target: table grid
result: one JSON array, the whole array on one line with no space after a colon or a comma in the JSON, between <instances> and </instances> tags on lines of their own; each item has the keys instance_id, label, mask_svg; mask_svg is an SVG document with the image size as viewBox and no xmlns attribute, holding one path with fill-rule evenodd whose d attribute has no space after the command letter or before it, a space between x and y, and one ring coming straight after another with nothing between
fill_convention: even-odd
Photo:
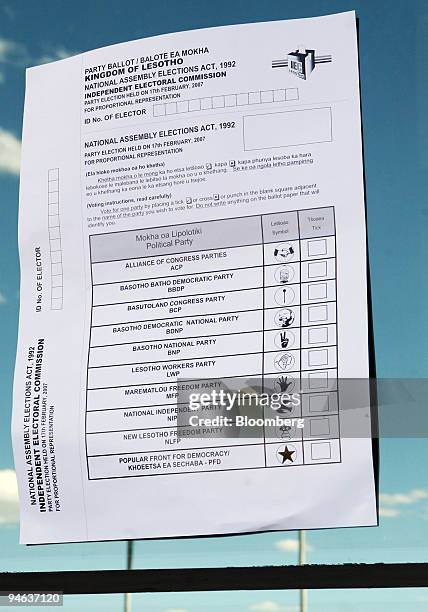
<instances>
[{"instance_id":1,"label":"table grid","mask_svg":"<svg viewBox=\"0 0 428 612\"><path fill-rule=\"evenodd\" d=\"M96 235L90 237L92 288L92 312L88 365L85 433L89 479L98 479L333 463L341 462L340 431L337 380L336 232L333 206L317 208ZM242 377L249 380L260 378L264 388L281 393L302 389L300 406L284 405L279 411L283 418L305 419L303 428L264 426L260 438L213 438L193 439L177 436L177 376L187 380ZM261 416L274 417L272 410L264 408Z\"/></svg>"},{"instance_id":2,"label":"table grid","mask_svg":"<svg viewBox=\"0 0 428 612\"><path fill-rule=\"evenodd\" d=\"M50 262L51 274L51 302L50 304L51 310L62 310L63 306L63 279L62 250L59 202L60 194L60 175L59 168L52 168L48 170L48 187L47 191L48 203L48 221L49 243Z\"/></svg>"},{"instance_id":3,"label":"table grid","mask_svg":"<svg viewBox=\"0 0 428 612\"><path fill-rule=\"evenodd\" d=\"M299 97L299 92L298 88L285 88L287 89L266 90L241 93L234 93L186 100L182 100L177 102L169 102L153 105L153 116L156 117L179 114L190 112L235 107L257 104L298 101Z\"/></svg>"}]
</instances>

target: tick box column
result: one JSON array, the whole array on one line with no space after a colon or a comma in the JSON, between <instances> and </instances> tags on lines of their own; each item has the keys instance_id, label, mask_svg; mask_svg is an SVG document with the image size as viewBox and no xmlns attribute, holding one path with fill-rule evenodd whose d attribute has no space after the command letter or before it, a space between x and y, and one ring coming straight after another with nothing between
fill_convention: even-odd
<instances>
[{"instance_id":1,"label":"tick box column","mask_svg":"<svg viewBox=\"0 0 428 612\"><path fill-rule=\"evenodd\" d=\"M315 370L337 369L336 296L336 258L334 210L332 206L324 208L299 211L301 275L301 322L302 330L301 353L301 370L311 372Z\"/></svg>"},{"instance_id":2,"label":"tick box column","mask_svg":"<svg viewBox=\"0 0 428 612\"><path fill-rule=\"evenodd\" d=\"M301 363L302 391L308 393L303 396L302 405L306 406L303 436L304 464L325 463L340 461L339 417L337 402L337 329L336 280L336 249L334 207L321 208L299 211L301 274Z\"/></svg>"}]
</instances>

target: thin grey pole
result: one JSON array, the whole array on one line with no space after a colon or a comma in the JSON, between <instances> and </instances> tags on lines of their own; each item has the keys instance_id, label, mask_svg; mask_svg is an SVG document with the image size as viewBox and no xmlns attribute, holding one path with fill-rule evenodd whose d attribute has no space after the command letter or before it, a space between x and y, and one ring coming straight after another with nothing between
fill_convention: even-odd
<instances>
[{"instance_id":1,"label":"thin grey pole","mask_svg":"<svg viewBox=\"0 0 428 612\"><path fill-rule=\"evenodd\" d=\"M127 559L126 570L132 570L133 554L133 541L128 539L127 544ZM132 593L124 593L124 612L131 612L132 608Z\"/></svg>"},{"instance_id":2,"label":"thin grey pole","mask_svg":"<svg viewBox=\"0 0 428 612\"><path fill-rule=\"evenodd\" d=\"M306 553L305 534L304 530L299 530L299 540L298 538L299 546L298 550L299 554L299 566L304 565L306 560ZM308 593L307 589L302 588L300 591L300 612L308 612Z\"/></svg>"}]
</instances>

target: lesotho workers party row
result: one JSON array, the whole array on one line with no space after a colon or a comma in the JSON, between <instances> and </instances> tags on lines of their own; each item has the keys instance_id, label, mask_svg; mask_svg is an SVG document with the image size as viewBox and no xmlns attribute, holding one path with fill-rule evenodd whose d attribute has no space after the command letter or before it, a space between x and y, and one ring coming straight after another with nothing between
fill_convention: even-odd
<instances>
[{"instance_id":1,"label":"lesotho workers party row","mask_svg":"<svg viewBox=\"0 0 428 612\"><path fill-rule=\"evenodd\" d=\"M365 232L356 33L354 12L319 18L240 25L165 35L107 47L27 71L20 204L21 309L12 430L21 508L21 542L30 543L166 537L377 524L368 396L346 399L341 379L369 377Z\"/></svg>"}]
</instances>

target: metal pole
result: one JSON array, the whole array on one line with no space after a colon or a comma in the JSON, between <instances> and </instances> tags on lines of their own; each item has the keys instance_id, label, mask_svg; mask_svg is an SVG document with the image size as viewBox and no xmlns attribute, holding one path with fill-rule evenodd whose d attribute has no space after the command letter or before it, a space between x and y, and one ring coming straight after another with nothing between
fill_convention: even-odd
<instances>
[{"instance_id":1,"label":"metal pole","mask_svg":"<svg viewBox=\"0 0 428 612\"><path fill-rule=\"evenodd\" d=\"M304 530L299 530L299 566L305 565L306 555L305 538L305 534ZM308 612L308 593L307 589L302 588L300 591L300 612Z\"/></svg>"},{"instance_id":2,"label":"metal pole","mask_svg":"<svg viewBox=\"0 0 428 612\"><path fill-rule=\"evenodd\" d=\"M126 570L132 570L133 552L133 541L128 539L127 544L127 564ZM131 612L132 606L132 593L124 593L124 612Z\"/></svg>"},{"instance_id":3,"label":"metal pole","mask_svg":"<svg viewBox=\"0 0 428 612\"><path fill-rule=\"evenodd\" d=\"M132 606L132 594L130 593L125 593L124 596L124 612L131 612Z\"/></svg>"}]
</instances>

